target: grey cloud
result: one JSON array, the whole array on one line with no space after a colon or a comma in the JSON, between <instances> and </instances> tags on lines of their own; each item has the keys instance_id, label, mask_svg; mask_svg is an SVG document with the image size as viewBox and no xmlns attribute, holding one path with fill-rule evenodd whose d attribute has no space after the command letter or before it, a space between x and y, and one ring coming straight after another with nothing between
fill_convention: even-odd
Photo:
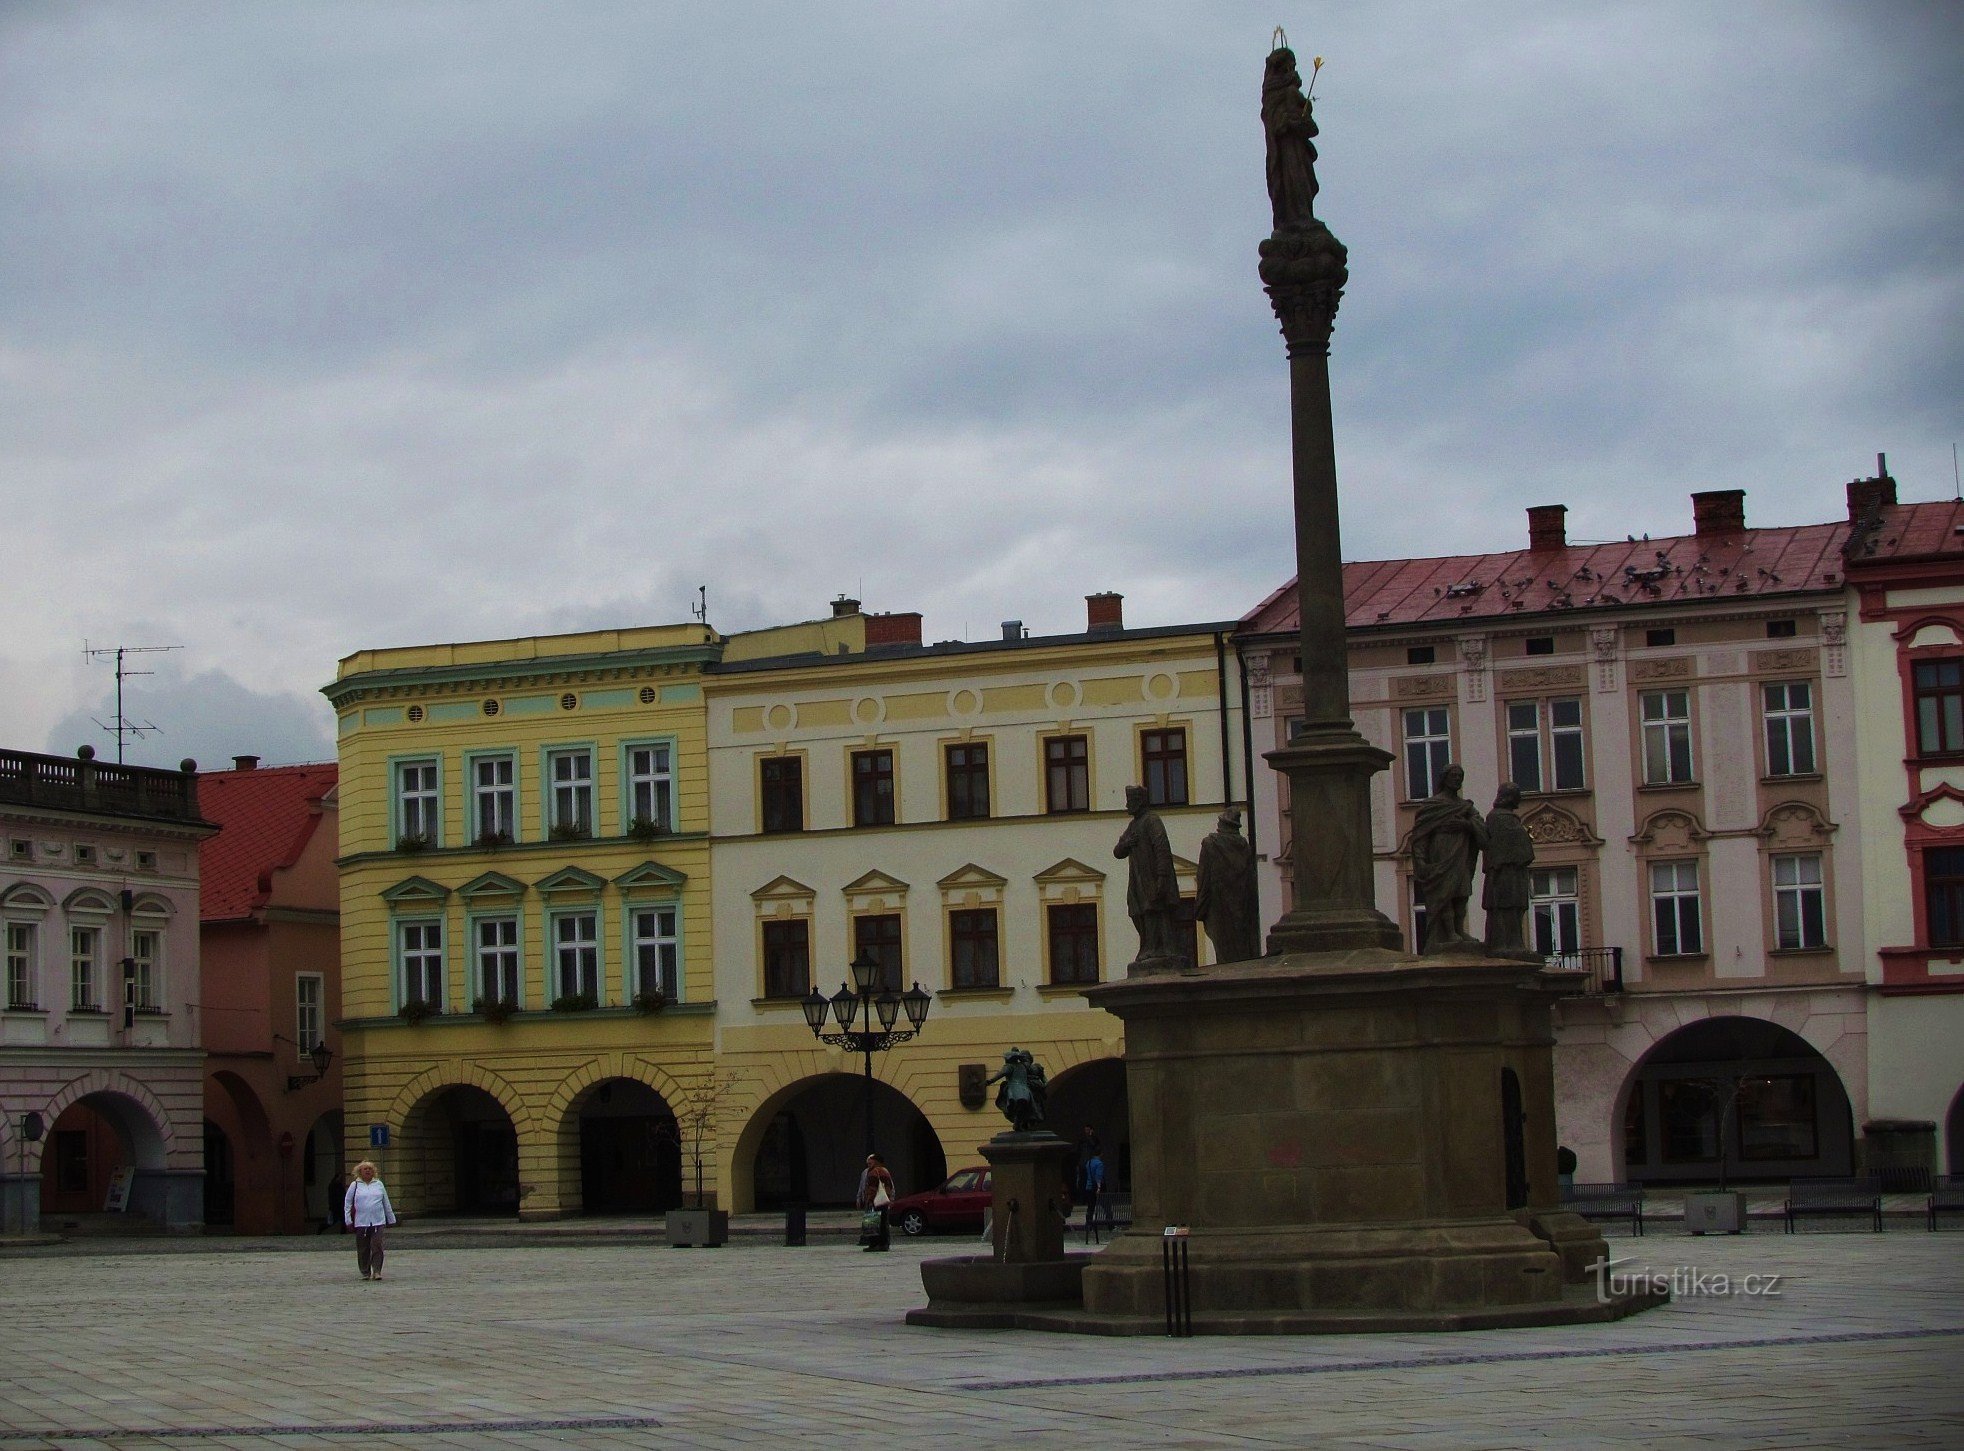
<instances>
[{"instance_id":1,"label":"grey cloud","mask_svg":"<svg viewBox=\"0 0 1964 1451\"><path fill-rule=\"evenodd\" d=\"M125 738L123 757L130 764L171 768L188 757L207 770L228 768L235 755L259 755L270 765L334 759L330 714L323 699L253 691L223 670L208 670L189 675L169 663L158 665L156 675L125 682L124 714L127 721L156 728L156 732ZM66 755L84 743L93 746L100 760L116 760L116 737L102 728L116 719L113 690L92 706L62 717L50 731L45 750Z\"/></svg>"}]
</instances>

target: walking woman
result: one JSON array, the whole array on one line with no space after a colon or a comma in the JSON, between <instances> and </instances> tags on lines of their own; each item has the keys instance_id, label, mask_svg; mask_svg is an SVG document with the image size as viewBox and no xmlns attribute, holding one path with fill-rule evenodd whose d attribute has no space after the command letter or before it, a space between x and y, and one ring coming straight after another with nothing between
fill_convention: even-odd
<instances>
[{"instance_id":1,"label":"walking woman","mask_svg":"<svg viewBox=\"0 0 1964 1451\"><path fill-rule=\"evenodd\" d=\"M363 1279L382 1279L386 1226L396 1224L396 1216L384 1185L377 1176L376 1165L365 1160L357 1164L345 1196L343 1220L352 1229L355 1236L358 1264Z\"/></svg>"}]
</instances>

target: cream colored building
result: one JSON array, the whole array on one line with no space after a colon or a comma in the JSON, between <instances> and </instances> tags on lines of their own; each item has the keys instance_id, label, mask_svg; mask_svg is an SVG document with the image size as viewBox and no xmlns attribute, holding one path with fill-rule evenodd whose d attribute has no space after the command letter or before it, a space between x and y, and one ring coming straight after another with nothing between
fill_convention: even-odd
<instances>
[{"instance_id":1,"label":"cream colored building","mask_svg":"<svg viewBox=\"0 0 1964 1451\"><path fill-rule=\"evenodd\" d=\"M1050 1074L1052 1127L1100 1132L1117 1181L1126 1174L1121 1024L1080 997L1082 986L1122 975L1138 944L1126 907L1126 864L1113 858L1128 784L1152 786L1189 896L1200 842L1243 780L1239 691L1224 625L1124 630L1117 595L1090 596L1086 633L1031 639L1012 623L1000 641L930 645L892 630L861 654L725 661L706 670L717 1065L739 1085L720 1177L738 1211L796 1200L843 1202L853 1191L866 1131L861 1057L817 1044L801 1010L808 991L837 992L857 951L870 951L901 989L918 982L934 1001L921 1035L874 1058L874 1134L905 1192L977 1161L976 1147L1004 1126L979 1084L1012 1044L1031 1049Z\"/></svg>"}]
</instances>

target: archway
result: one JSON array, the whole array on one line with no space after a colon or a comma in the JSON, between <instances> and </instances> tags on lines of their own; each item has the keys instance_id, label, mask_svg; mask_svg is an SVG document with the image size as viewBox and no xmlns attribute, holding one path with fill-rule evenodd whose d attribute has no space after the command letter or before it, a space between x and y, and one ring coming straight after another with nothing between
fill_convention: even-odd
<instances>
[{"instance_id":1,"label":"archway","mask_svg":"<svg viewBox=\"0 0 1964 1451\"><path fill-rule=\"evenodd\" d=\"M1097 1135L1106 1169L1107 1192L1131 1192L1131 1147L1125 1063L1121 1058L1096 1059L1067 1070L1049 1085L1046 1107L1047 1127L1061 1136L1081 1145L1086 1127Z\"/></svg>"},{"instance_id":2,"label":"archway","mask_svg":"<svg viewBox=\"0 0 1964 1451\"><path fill-rule=\"evenodd\" d=\"M1766 1020L1719 1016L1685 1026L1661 1039L1629 1073L1619 1100L1625 1177L1635 1182L1693 1184L1727 1181L1781 1181L1796 1176L1846 1176L1854 1171L1853 1117L1848 1095L1835 1069L1814 1047L1792 1031Z\"/></svg>"},{"instance_id":3,"label":"archway","mask_svg":"<svg viewBox=\"0 0 1964 1451\"><path fill-rule=\"evenodd\" d=\"M162 1129L138 1101L115 1091L98 1091L83 1095L63 1109L48 1128L43 1149L40 1210L43 1224L56 1228L81 1226L78 1216L114 1212L145 1224L165 1222L165 1199L140 1184L146 1176L155 1183L165 1174L166 1146ZM96 1221L114 1227L117 1221Z\"/></svg>"},{"instance_id":4,"label":"archway","mask_svg":"<svg viewBox=\"0 0 1964 1451\"><path fill-rule=\"evenodd\" d=\"M682 1168L676 1117L661 1094L638 1080L614 1077L589 1086L570 1107L565 1124L577 1137L581 1205L586 1214L653 1214L682 1205Z\"/></svg>"},{"instance_id":5,"label":"archway","mask_svg":"<svg viewBox=\"0 0 1964 1451\"><path fill-rule=\"evenodd\" d=\"M402 1156L415 1159L411 1176L419 1184L419 1209L427 1213L481 1216L516 1215L520 1203L516 1130L504 1107L490 1093L471 1085L450 1085L424 1096L404 1119Z\"/></svg>"},{"instance_id":6,"label":"archway","mask_svg":"<svg viewBox=\"0 0 1964 1451\"><path fill-rule=\"evenodd\" d=\"M271 1120L254 1087L236 1072L221 1069L206 1076L203 1087L206 1154L205 1219L207 1226L231 1227L243 1235L278 1233L296 1211L297 1177L277 1154Z\"/></svg>"},{"instance_id":7,"label":"archway","mask_svg":"<svg viewBox=\"0 0 1964 1451\"><path fill-rule=\"evenodd\" d=\"M343 1113L335 1108L322 1115L309 1130L301 1150L301 1171L305 1217L316 1226L331 1227L339 1222L342 1196L346 1187L346 1167L343 1157Z\"/></svg>"},{"instance_id":8,"label":"archway","mask_svg":"<svg viewBox=\"0 0 1964 1451\"><path fill-rule=\"evenodd\" d=\"M851 1205L864 1163L866 1135L865 1083L858 1075L830 1074L804 1080L774 1095L758 1110L736 1142L739 1160L747 1156L754 1208L767 1209L798 1201L820 1207ZM872 1138L902 1194L939 1185L947 1176L946 1158L939 1139L925 1115L899 1091L877 1080L873 1086ZM741 1202L745 1185L738 1178L735 1197Z\"/></svg>"},{"instance_id":9,"label":"archway","mask_svg":"<svg viewBox=\"0 0 1964 1451\"><path fill-rule=\"evenodd\" d=\"M1953 1099L1946 1118L1945 1129L1945 1159L1947 1166L1946 1172L1952 1176L1964 1176L1964 1087L1960 1087Z\"/></svg>"},{"instance_id":10,"label":"archway","mask_svg":"<svg viewBox=\"0 0 1964 1451\"><path fill-rule=\"evenodd\" d=\"M222 1126L208 1117L202 1121L205 1170L203 1190L203 1216L207 1230L233 1228L236 1221L236 1162L232 1143Z\"/></svg>"}]
</instances>

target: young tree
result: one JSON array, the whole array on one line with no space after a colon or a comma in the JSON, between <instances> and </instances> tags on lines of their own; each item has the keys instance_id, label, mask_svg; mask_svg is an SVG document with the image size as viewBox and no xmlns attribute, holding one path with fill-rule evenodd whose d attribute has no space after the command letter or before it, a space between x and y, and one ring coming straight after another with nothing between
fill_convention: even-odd
<instances>
[{"instance_id":1,"label":"young tree","mask_svg":"<svg viewBox=\"0 0 1964 1451\"><path fill-rule=\"evenodd\" d=\"M699 1078L673 1096L670 1106L674 1116L672 1123L658 1132L674 1144L694 1174L693 1208L707 1208L703 1186L705 1142L715 1136L738 1107L736 1100L740 1077L733 1069L719 1069Z\"/></svg>"}]
</instances>

